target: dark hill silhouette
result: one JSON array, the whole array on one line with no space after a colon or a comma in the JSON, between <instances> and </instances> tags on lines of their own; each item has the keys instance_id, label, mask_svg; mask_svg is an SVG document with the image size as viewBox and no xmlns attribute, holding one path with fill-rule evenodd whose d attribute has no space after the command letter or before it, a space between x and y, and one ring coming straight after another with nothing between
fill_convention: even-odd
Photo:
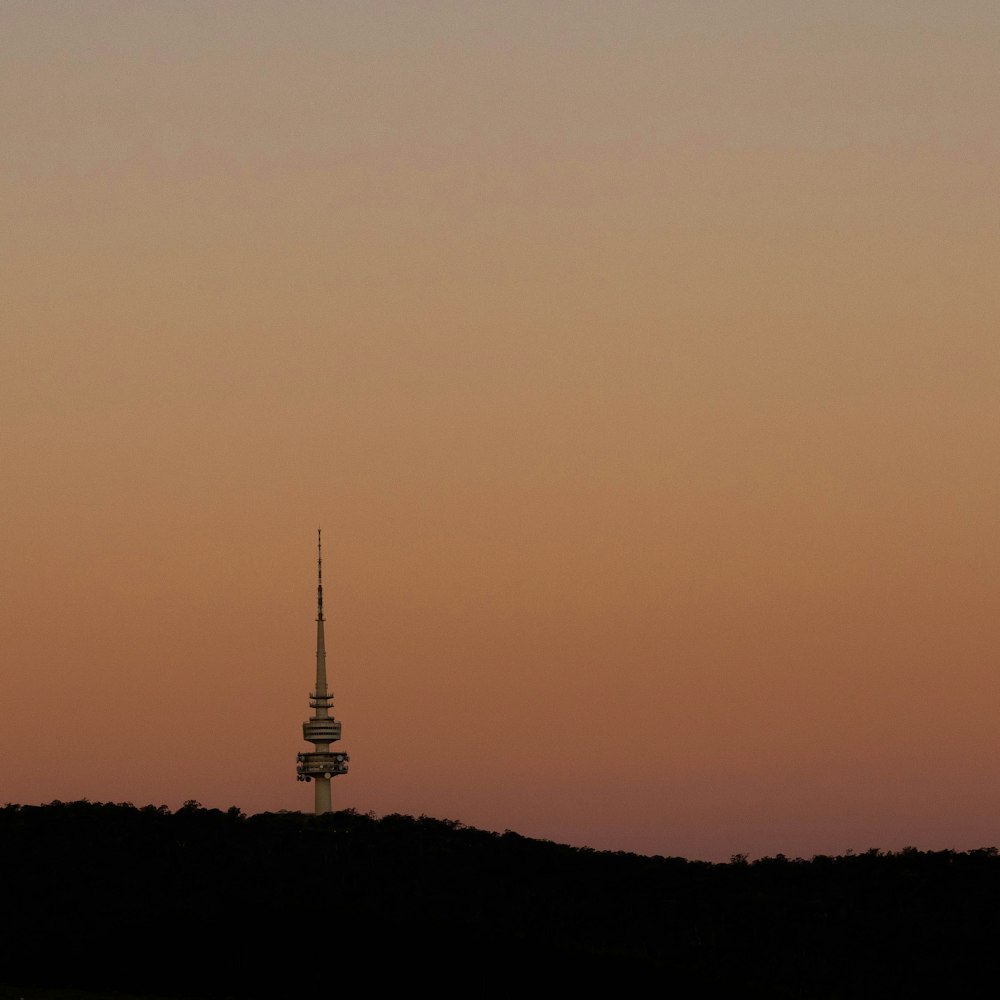
<instances>
[{"instance_id":1,"label":"dark hill silhouette","mask_svg":"<svg viewBox=\"0 0 1000 1000\"><path fill-rule=\"evenodd\" d=\"M1000 858L993 847L967 852L878 851L806 860L777 857L721 864L584 849L468 827L455 821L397 815L269 813L250 816L188 804L177 810L87 801L0 808L0 982L13 986L86 989L180 998L297 998L357 989L376 996L412 993L452 997L617 996L820 998L995 995L999 964Z\"/></svg>"}]
</instances>

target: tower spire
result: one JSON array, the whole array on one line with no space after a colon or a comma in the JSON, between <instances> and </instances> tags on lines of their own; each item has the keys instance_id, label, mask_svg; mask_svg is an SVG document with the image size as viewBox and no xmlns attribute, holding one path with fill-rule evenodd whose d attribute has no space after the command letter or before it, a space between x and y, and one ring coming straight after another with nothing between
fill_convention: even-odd
<instances>
[{"instance_id":1,"label":"tower spire","mask_svg":"<svg viewBox=\"0 0 1000 1000\"><path fill-rule=\"evenodd\" d=\"M332 716L333 696L328 690L326 667L325 634L325 619L323 607L322 552L321 527L317 533L317 612L316 687L309 700L313 713L303 725L303 734L306 741L314 744L315 751L297 754L297 780L315 781L315 811L317 815L331 811L330 778L347 772L348 753L330 751L330 744L339 740L341 735L341 723Z\"/></svg>"},{"instance_id":2,"label":"tower spire","mask_svg":"<svg viewBox=\"0 0 1000 1000\"><path fill-rule=\"evenodd\" d=\"M316 659L316 694L312 697L319 701L325 700L328 694L325 655L325 621L323 609L322 558L321 528L317 528L317 570L318 574L317 597L317 636ZM310 705L319 708L324 712L332 705L332 697L328 704Z\"/></svg>"},{"instance_id":3,"label":"tower spire","mask_svg":"<svg viewBox=\"0 0 1000 1000\"><path fill-rule=\"evenodd\" d=\"M318 579L317 595L318 607L318 621L324 621L323 606L322 564L322 552L321 527L317 529L318 539L317 547Z\"/></svg>"}]
</instances>

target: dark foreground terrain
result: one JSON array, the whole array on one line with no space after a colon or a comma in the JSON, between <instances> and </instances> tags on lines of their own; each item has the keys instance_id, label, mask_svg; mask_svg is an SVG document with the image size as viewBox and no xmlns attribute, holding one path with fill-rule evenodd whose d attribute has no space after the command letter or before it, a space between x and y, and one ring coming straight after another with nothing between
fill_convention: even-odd
<instances>
[{"instance_id":1,"label":"dark foreground terrain","mask_svg":"<svg viewBox=\"0 0 1000 1000\"><path fill-rule=\"evenodd\" d=\"M1000 968L1000 860L994 847L965 853L905 851L790 860L782 857L719 864L595 851L465 827L458 822L393 815L381 819L348 811L318 817L297 813L245 815L188 805L178 810L117 804L55 802L41 807L6 805L0 812L0 997L76 999L94 994L186 998L300 998L361 991L376 996L430 993L441 997L632 996L816 998L948 996L995 996Z\"/></svg>"}]
</instances>

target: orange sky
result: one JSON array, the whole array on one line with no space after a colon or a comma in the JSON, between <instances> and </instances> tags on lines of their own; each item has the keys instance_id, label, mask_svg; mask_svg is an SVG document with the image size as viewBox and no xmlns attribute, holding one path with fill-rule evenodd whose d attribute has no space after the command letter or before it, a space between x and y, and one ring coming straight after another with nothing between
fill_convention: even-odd
<instances>
[{"instance_id":1,"label":"orange sky","mask_svg":"<svg viewBox=\"0 0 1000 1000\"><path fill-rule=\"evenodd\" d=\"M432 816L579 845L701 858L1000 845L999 542L1000 316L997 179L1000 162L1000 10L991 2L520 2L8 2L0 6L0 486L2 504L0 801L82 799L309 810L312 790L293 778L314 670L314 529L324 526L330 672L353 770L333 784L335 806Z\"/></svg>"}]
</instances>

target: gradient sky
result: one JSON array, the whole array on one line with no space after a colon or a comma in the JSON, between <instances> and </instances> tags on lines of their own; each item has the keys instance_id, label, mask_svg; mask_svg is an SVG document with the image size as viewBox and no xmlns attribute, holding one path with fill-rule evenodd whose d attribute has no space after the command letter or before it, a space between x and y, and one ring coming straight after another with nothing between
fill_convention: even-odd
<instances>
[{"instance_id":1,"label":"gradient sky","mask_svg":"<svg viewBox=\"0 0 1000 1000\"><path fill-rule=\"evenodd\" d=\"M0 802L64 799L309 811L313 792L293 775L314 674L315 527L324 526L329 665L352 772L332 785L335 807L431 816L589 847L701 858L1000 845L1000 251L1000 8L994 0L722 0L682 2L264 2L5 0L0 4L0 615Z\"/></svg>"}]
</instances>

